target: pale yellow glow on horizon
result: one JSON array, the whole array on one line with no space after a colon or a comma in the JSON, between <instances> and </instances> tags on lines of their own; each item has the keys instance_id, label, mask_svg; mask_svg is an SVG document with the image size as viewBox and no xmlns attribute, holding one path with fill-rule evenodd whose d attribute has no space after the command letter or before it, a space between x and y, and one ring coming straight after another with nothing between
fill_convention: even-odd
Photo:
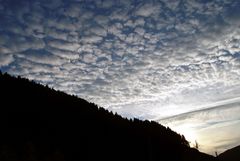
<instances>
[{"instance_id":1,"label":"pale yellow glow on horizon","mask_svg":"<svg viewBox=\"0 0 240 161\"><path fill-rule=\"evenodd\" d=\"M232 148L239 145L240 137L240 129L239 131L240 123L240 97L237 97L229 99L225 99L209 104L210 103L203 105L199 105L197 110L190 112L185 113L171 117L165 119L159 120L159 123L169 127L178 133L184 135L186 139L190 142L190 147L196 147L196 141L198 144L198 149L203 152L213 155L217 152L219 154L223 152L228 149Z\"/></svg>"},{"instance_id":2,"label":"pale yellow glow on horizon","mask_svg":"<svg viewBox=\"0 0 240 161\"><path fill-rule=\"evenodd\" d=\"M190 123L188 124L187 122L186 124L178 126L172 126L170 125L171 128L179 133L184 135L187 141L189 141L189 143L191 147L195 147L196 145L196 140L198 143L198 136L196 132L192 127L191 129L192 124Z\"/></svg>"},{"instance_id":3,"label":"pale yellow glow on horizon","mask_svg":"<svg viewBox=\"0 0 240 161\"><path fill-rule=\"evenodd\" d=\"M180 134L184 135L186 139L190 142L190 146L194 148L196 147L196 141L198 144L198 150L207 153L214 156L216 151L219 154L223 152L228 149L232 148L238 145L239 144L240 136L240 131L236 129L240 126L240 122L239 120L220 123L203 127L201 126L196 126L200 124L198 124L192 120L187 120L183 121L179 122L181 123L171 122L164 124Z\"/></svg>"}]
</instances>

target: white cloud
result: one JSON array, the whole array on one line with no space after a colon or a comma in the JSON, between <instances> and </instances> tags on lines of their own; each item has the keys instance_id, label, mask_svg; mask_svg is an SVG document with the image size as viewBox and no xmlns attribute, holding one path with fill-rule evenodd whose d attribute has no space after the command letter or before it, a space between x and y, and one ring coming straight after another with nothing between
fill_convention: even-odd
<instances>
[{"instance_id":1,"label":"white cloud","mask_svg":"<svg viewBox=\"0 0 240 161\"><path fill-rule=\"evenodd\" d=\"M94 19L99 25L105 28L107 25L109 21L109 17L108 16L96 15Z\"/></svg>"},{"instance_id":2,"label":"white cloud","mask_svg":"<svg viewBox=\"0 0 240 161\"><path fill-rule=\"evenodd\" d=\"M11 39L5 42L5 46L9 48L8 49L12 51L11 53L21 52L29 49L41 49L45 47L45 42L41 39L39 39L31 37L24 37L12 36Z\"/></svg>"},{"instance_id":3,"label":"white cloud","mask_svg":"<svg viewBox=\"0 0 240 161\"><path fill-rule=\"evenodd\" d=\"M48 46L62 50L73 51L77 51L80 46L81 45L77 43L73 43L66 41L62 41L57 39L55 40L49 40L47 43Z\"/></svg>"},{"instance_id":4,"label":"white cloud","mask_svg":"<svg viewBox=\"0 0 240 161\"><path fill-rule=\"evenodd\" d=\"M50 84L54 87L82 97L127 116L135 116L140 118L157 119L195 110L207 104L240 95L239 85L240 81L240 60L239 51L240 38L238 2L228 1L203 3L199 1L181 1L175 0L162 2L158 1L147 2L143 1L136 2L131 0L111 1L85 1L77 0L66 3L62 0L57 1L52 0L48 3L27 1L19 3L19 7L14 9L6 2L1 4L0 12L2 16L0 30L0 52L1 67L13 74L18 74Z\"/></svg>"},{"instance_id":5,"label":"white cloud","mask_svg":"<svg viewBox=\"0 0 240 161\"><path fill-rule=\"evenodd\" d=\"M70 2L69 6L64 9L64 13L63 14L68 17L74 18L78 18L79 17L83 14L82 9L83 5L82 7L80 3L73 3L71 4Z\"/></svg>"},{"instance_id":6,"label":"white cloud","mask_svg":"<svg viewBox=\"0 0 240 161\"><path fill-rule=\"evenodd\" d=\"M47 52L48 51L54 55L58 56L62 58L73 60L75 60L79 58L79 56L77 52L75 51L64 50L55 48L47 48Z\"/></svg>"},{"instance_id":7,"label":"white cloud","mask_svg":"<svg viewBox=\"0 0 240 161\"><path fill-rule=\"evenodd\" d=\"M163 1L165 5L173 11L175 11L180 3L180 1L179 0L175 0L167 1L169 0L165 0Z\"/></svg>"},{"instance_id":8,"label":"white cloud","mask_svg":"<svg viewBox=\"0 0 240 161\"><path fill-rule=\"evenodd\" d=\"M101 36L93 35L88 35L90 36L86 36L80 40L81 42L85 44L85 43L89 43L92 44L93 43L97 43L101 42L103 38Z\"/></svg>"},{"instance_id":9,"label":"white cloud","mask_svg":"<svg viewBox=\"0 0 240 161\"><path fill-rule=\"evenodd\" d=\"M143 28L137 27L139 28L135 28L135 32L142 36L145 34L145 30Z\"/></svg>"},{"instance_id":10,"label":"white cloud","mask_svg":"<svg viewBox=\"0 0 240 161\"><path fill-rule=\"evenodd\" d=\"M91 33L99 36L103 36L103 37L107 36L107 32L104 28L98 27L94 27L89 29L90 35Z\"/></svg>"},{"instance_id":11,"label":"white cloud","mask_svg":"<svg viewBox=\"0 0 240 161\"><path fill-rule=\"evenodd\" d=\"M3 54L11 54L12 52L9 48L4 46L0 46L0 53Z\"/></svg>"},{"instance_id":12,"label":"white cloud","mask_svg":"<svg viewBox=\"0 0 240 161\"><path fill-rule=\"evenodd\" d=\"M111 0L104 0L103 2L102 0L101 7L106 8L111 8L114 4L115 3Z\"/></svg>"},{"instance_id":13,"label":"white cloud","mask_svg":"<svg viewBox=\"0 0 240 161\"><path fill-rule=\"evenodd\" d=\"M61 59L61 58L50 53L45 50L27 50L27 51L20 53L17 54L18 57L24 58L33 62L42 64L55 65L61 65L65 62L67 62L63 59Z\"/></svg>"},{"instance_id":14,"label":"white cloud","mask_svg":"<svg viewBox=\"0 0 240 161\"><path fill-rule=\"evenodd\" d=\"M13 56L8 54L0 54L0 67L9 65L9 64L13 62L14 60Z\"/></svg>"},{"instance_id":15,"label":"white cloud","mask_svg":"<svg viewBox=\"0 0 240 161\"><path fill-rule=\"evenodd\" d=\"M45 29L46 36L47 35L52 38L55 39L60 40L67 41L68 32L67 34L67 32L63 32L62 30L57 29L53 27L52 27Z\"/></svg>"},{"instance_id":16,"label":"white cloud","mask_svg":"<svg viewBox=\"0 0 240 161\"><path fill-rule=\"evenodd\" d=\"M77 21L76 24L74 20L73 22L69 17L64 17L55 22L56 24L54 26L59 29L61 30L76 31L78 28L77 24L78 25Z\"/></svg>"},{"instance_id":17,"label":"white cloud","mask_svg":"<svg viewBox=\"0 0 240 161\"><path fill-rule=\"evenodd\" d=\"M176 130L184 134L186 138L190 141L193 147L196 139L200 145L200 149L207 153L212 154L216 151L220 153L232 147L237 146L237 142L240 140L238 131L237 133L235 128L240 125L239 121L239 117L238 113L240 112L239 103L239 98L235 98L237 99L227 100L219 104L217 103L209 108L206 109L184 114L169 118L161 120L159 122Z\"/></svg>"},{"instance_id":18,"label":"white cloud","mask_svg":"<svg viewBox=\"0 0 240 161\"><path fill-rule=\"evenodd\" d=\"M83 61L86 63L95 63L97 59L97 57L91 54L84 54L83 57Z\"/></svg>"},{"instance_id":19,"label":"white cloud","mask_svg":"<svg viewBox=\"0 0 240 161\"><path fill-rule=\"evenodd\" d=\"M157 4L147 3L145 4L144 4L137 9L135 13L136 15L141 16L147 17L153 14L157 14L161 11L161 7L160 4Z\"/></svg>"}]
</instances>

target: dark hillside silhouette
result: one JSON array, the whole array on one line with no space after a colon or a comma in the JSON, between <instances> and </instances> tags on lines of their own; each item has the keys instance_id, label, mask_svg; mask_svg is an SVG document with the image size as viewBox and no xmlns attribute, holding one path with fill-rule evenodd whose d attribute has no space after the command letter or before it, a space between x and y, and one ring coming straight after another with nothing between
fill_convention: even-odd
<instances>
[{"instance_id":1,"label":"dark hillside silhouette","mask_svg":"<svg viewBox=\"0 0 240 161\"><path fill-rule=\"evenodd\" d=\"M236 147L235 147L224 152L219 155L218 158L219 161L239 161L240 159L240 145Z\"/></svg>"},{"instance_id":2,"label":"dark hillside silhouette","mask_svg":"<svg viewBox=\"0 0 240 161\"><path fill-rule=\"evenodd\" d=\"M57 91L20 77L13 77L7 74L0 73L0 132L0 161L85 161L89 160L96 161L102 160L107 161L124 161L128 160L135 161L196 161L214 160L214 157L198 152L196 149L190 149L188 143L183 136L153 121L141 121L137 119L129 120L115 114L77 97L68 95L62 92Z\"/></svg>"}]
</instances>

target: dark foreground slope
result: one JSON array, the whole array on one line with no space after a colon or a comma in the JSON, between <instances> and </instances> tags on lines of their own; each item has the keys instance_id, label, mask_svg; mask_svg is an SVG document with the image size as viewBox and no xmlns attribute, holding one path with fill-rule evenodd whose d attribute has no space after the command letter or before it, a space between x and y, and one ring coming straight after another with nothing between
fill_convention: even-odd
<instances>
[{"instance_id":1,"label":"dark foreground slope","mask_svg":"<svg viewBox=\"0 0 240 161\"><path fill-rule=\"evenodd\" d=\"M98 108L96 105L83 100L29 81L26 79L12 77L7 74L0 74L0 131L0 161L82 161L92 160L119 161L133 160L144 161L166 161L170 160L175 161L182 161L199 160L200 156L204 156L197 151L189 148L188 143L185 138L169 129L154 122L124 119L117 115L110 113L102 108ZM212 160L211 156L206 155L205 160Z\"/></svg>"},{"instance_id":2,"label":"dark foreground slope","mask_svg":"<svg viewBox=\"0 0 240 161\"><path fill-rule=\"evenodd\" d=\"M230 149L222 153L218 156L218 160L221 161L240 161L240 146L237 146L237 147Z\"/></svg>"}]
</instances>

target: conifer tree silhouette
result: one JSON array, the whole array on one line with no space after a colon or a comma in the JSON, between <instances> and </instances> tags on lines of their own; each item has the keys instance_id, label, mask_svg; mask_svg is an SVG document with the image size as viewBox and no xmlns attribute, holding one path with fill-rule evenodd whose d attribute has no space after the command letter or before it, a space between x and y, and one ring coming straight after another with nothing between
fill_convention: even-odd
<instances>
[{"instance_id":1,"label":"conifer tree silhouette","mask_svg":"<svg viewBox=\"0 0 240 161\"><path fill-rule=\"evenodd\" d=\"M106 110L75 96L71 96L67 94L19 77L13 77L5 73L0 73L0 90L1 106L0 111L0 126L1 130L0 137L0 160L6 161L15 160L23 161L27 160L31 161L50 160L62 160L67 161L80 160L93 161L97 160L114 161L132 160L145 161L189 161L189 153L195 155L199 158L202 154L192 151L185 137L153 121L143 121L136 119L129 120ZM207 156L208 160L213 158L211 156Z\"/></svg>"}]
</instances>

